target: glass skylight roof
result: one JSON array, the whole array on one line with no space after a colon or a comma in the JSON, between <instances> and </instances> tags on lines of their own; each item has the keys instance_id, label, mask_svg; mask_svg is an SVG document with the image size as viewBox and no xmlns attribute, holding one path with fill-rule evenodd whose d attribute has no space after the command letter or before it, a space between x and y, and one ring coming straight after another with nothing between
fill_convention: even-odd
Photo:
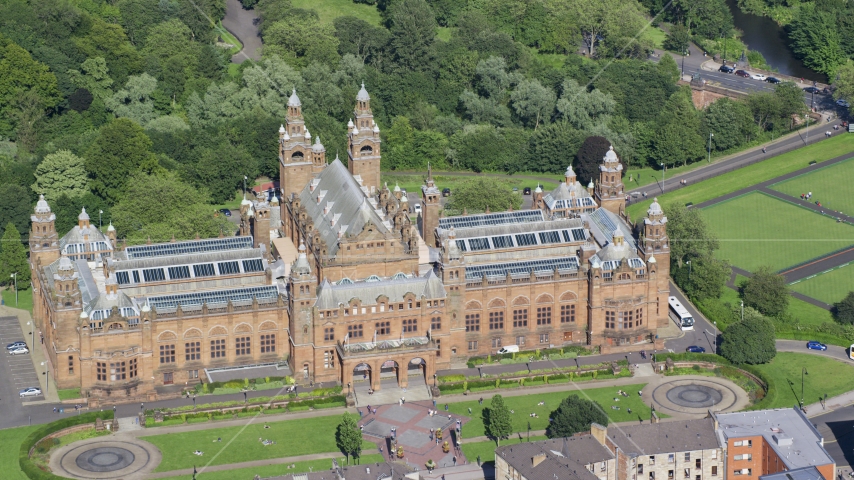
<instances>
[{"instance_id":1,"label":"glass skylight roof","mask_svg":"<svg viewBox=\"0 0 854 480\"><path fill-rule=\"evenodd\" d=\"M468 228L498 225L540 222L544 221L545 219L541 210L522 210L518 211L491 213L487 214L445 217L439 219L439 227L444 229L455 228Z\"/></svg>"},{"instance_id":2,"label":"glass skylight roof","mask_svg":"<svg viewBox=\"0 0 854 480\"><path fill-rule=\"evenodd\" d=\"M518 247L541 245L552 245L582 242L587 238L584 228L568 229L554 230L531 233L524 233L460 239L456 239L457 246L461 251L468 252L482 251L494 249L504 249Z\"/></svg>"},{"instance_id":3,"label":"glass skylight roof","mask_svg":"<svg viewBox=\"0 0 854 480\"><path fill-rule=\"evenodd\" d=\"M275 298L278 294L278 290L276 286L258 286L252 287L226 290L206 291L182 294L149 297L148 302L150 306L156 309L165 309L176 308L179 304L183 306L207 304L222 304L226 303L230 300L234 303L241 301L250 301L255 297L260 299L264 298Z\"/></svg>"},{"instance_id":4,"label":"glass skylight roof","mask_svg":"<svg viewBox=\"0 0 854 480\"><path fill-rule=\"evenodd\" d=\"M552 273L556 268L560 271L574 270L578 270L578 260L576 256L568 257L517 262L483 265L475 265L466 268L466 280L476 280L480 279L485 275L488 277L504 277L509 273L514 276L529 275L532 269L537 273Z\"/></svg>"},{"instance_id":5,"label":"glass skylight roof","mask_svg":"<svg viewBox=\"0 0 854 480\"><path fill-rule=\"evenodd\" d=\"M251 236L238 236L222 238L151 245L144 245L127 247L125 251L128 259L146 258L173 255L180 255L209 252L215 252L228 250L252 248L253 240Z\"/></svg>"}]
</instances>

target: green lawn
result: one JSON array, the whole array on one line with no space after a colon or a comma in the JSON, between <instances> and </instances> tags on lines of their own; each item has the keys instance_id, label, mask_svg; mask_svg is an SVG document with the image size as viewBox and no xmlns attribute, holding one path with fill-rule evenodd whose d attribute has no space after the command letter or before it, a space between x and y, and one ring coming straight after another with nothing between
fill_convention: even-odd
<instances>
[{"instance_id":1,"label":"green lawn","mask_svg":"<svg viewBox=\"0 0 854 480\"><path fill-rule=\"evenodd\" d=\"M642 35L653 43L653 47L660 49L662 48L662 44L666 37L666 33L662 29L658 27L651 27L651 26L644 30Z\"/></svg>"},{"instance_id":2,"label":"green lawn","mask_svg":"<svg viewBox=\"0 0 854 480\"><path fill-rule=\"evenodd\" d=\"M821 202L823 207L836 211L847 212L854 215L854 198L851 194L850 186L854 183L854 160L847 161L813 171L774 185L770 188L797 198L809 192L813 194L811 201Z\"/></svg>"},{"instance_id":3,"label":"green lawn","mask_svg":"<svg viewBox=\"0 0 854 480\"><path fill-rule=\"evenodd\" d=\"M33 304L32 297L32 289L20 290L17 293L17 304L16 301L16 294L13 287L2 290L2 298L6 306L26 310L32 313L32 308Z\"/></svg>"},{"instance_id":4,"label":"green lawn","mask_svg":"<svg viewBox=\"0 0 854 480\"><path fill-rule=\"evenodd\" d=\"M781 352L770 363L756 366L774 382L777 388L776 399L766 408L780 408L791 407L801 399L801 376L802 368L806 368L808 373L804 378L804 398L807 405L817 402L819 398L826 394L830 397L849 391L854 383L854 365L822 356L809 354Z\"/></svg>"},{"instance_id":5,"label":"green lawn","mask_svg":"<svg viewBox=\"0 0 854 480\"><path fill-rule=\"evenodd\" d=\"M809 162L813 160L821 162L854 151L854 135L840 135L830 139L754 164L660 196L658 201L664 205L671 203L685 204L689 202L696 204L772 179L808 166ZM631 205L627 209L632 218L642 218L652 200L648 200ZM668 169L668 177L677 169ZM628 189L635 188L626 183Z\"/></svg>"},{"instance_id":6,"label":"green lawn","mask_svg":"<svg viewBox=\"0 0 854 480\"><path fill-rule=\"evenodd\" d=\"M352 16L363 20L375 26L379 26L381 22L379 13L375 6L354 3L353 0L291 0L291 5L296 8L309 9L317 12L322 22L326 23L330 23L336 18L343 16Z\"/></svg>"},{"instance_id":7,"label":"green lawn","mask_svg":"<svg viewBox=\"0 0 854 480\"><path fill-rule=\"evenodd\" d=\"M289 464L268 465L211 472L206 472L200 469L196 477L198 480L217 480L250 479L257 475L263 478L277 476L282 476L294 473L300 473L312 471L316 472L330 469L332 465L332 459L317 460L298 462L293 462L296 468L288 469ZM364 465L376 463L384 461L382 455L377 454L361 456L360 464ZM342 456L337 458L340 466L346 465L346 458ZM188 479L187 475L179 475L181 476L167 477L173 479Z\"/></svg>"},{"instance_id":8,"label":"green lawn","mask_svg":"<svg viewBox=\"0 0 854 480\"><path fill-rule=\"evenodd\" d=\"M475 463L479 455L483 463L494 463L494 452L497 444L493 441L481 441L483 442L463 443L461 448L469 463ZM530 441L531 442L546 440L547 436L538 436L532 435L529 440L525 432L520 434L515 434L508 439L501 441L501 446L518 444Z\"/></svg>"},{"instance_id":9,"label":"green lawn","mask_svg":"<svg viewBox=\"0 0 854 480\"><path fill-rule=\"evenodd\" d=\"M754 192L701 210L702 214L712 231L716 233L720 241L720 249L715 253L718 257L729 261L734 265L750 271L766 265L776 270L795 265L854 244L854 227L798 206L758 192Z\"/></svg>"},{"instance_id":10,"label":"green lawn","mask_svg":"<svg viewBox=\"0 0 854 480\"><path fill-rule=\"evenodd\" d=\"M61 389L57 391L60 400L68 400L81 398L80 388L73 388L71 389Z\"/></svg>"},{"instance_id":11,"label":"green lawn","mask_svg":"<svg viewBox=\"0 0 854 480\"><path fill-rule=\"evenodd\" d=\"M3 480L29 480L27 476L20 470L18 455L21 444L24 439L41 425L30 426L7 429L0 430L0 471L3 471Z\"/></svg>"},{"instance_id":12,"label":"green lawn","mask_svg":"<svg viewBox=\"0 0 854 480\"><path fill-rule=\"evenodd\" d=\"M821 273L816 276L789 285L795 291L832 305L841 300L846 296L848 292L854 290L854 265L846 264L828 271Z\"/></svg>"},{"instance_id":13,"label":"green lawn","mask_svg":"<svg viewBox=\"0 0 854 480\"><path fill-rule=\"evenodd\" d=\"M533 430L544 430L548 425L549 414L557 408L562 400L573 393L585 398L589 398L597 402L603 409L611 422L623 422L650 418L650 407L644 404L638 393L647 384L638 384L619 387L609 387L578 390L568 383L564 392L532 393L521 396L504 397L506 406L515 412L511 414L511 418L514 432L527 432L527 426L529 421ZM490 397L485 397L483 405L479 405L477 400L450 404L450 412L470 417L471 421L465 424L462 431L463 439L486 435L482 418L482 410L489 407ZM628 393L629 397L621 397L616 392L621 389ZM620 406L620 410L612 410L611 405ZM536 413L538 418L529 417L530 413ZM620 397L619 403L612 400L616 397ZM545 402L545 406L538 406L538 402ZM630 407L632 414L627 412ZM473 413L468 413L469 407Z\"/></svg>"},{"instance_id":14,"label":"green lawn","mask_svg":"<svg viewBox=\"0 0 854 480\"><path fill-rule=\"evenodd\" d=\"M790 296L788 311L800 324L806 326L817 327L827 322L832 323L834 322L831 312L796 298Z\"/></svg>"},{"instance_id":15,"label":"green lawn","mask_svg":"<svg viewBox=\"0 0 854 480\"><path fill-rule=\"evenodd\" d=\"M199 450L205 452L204 460L216 465L274 458L287 457L317 453L338 452L335 441L335 431L342 417L338 415L325 416L274 422L270 422L270 429L263 429L264 419L259 419L247 426L242 426L206 429L199 431L147 436L143 439L155 445L163 452L163 460L155 471L160 472L190 468L200 460L192 451ZM276 445L264 446L257 438L277 441ZM365 441L363 449L375 448L375 444ZM222 438L222 443L213 443L213 439Z\"/></svg>"}]
</instances>

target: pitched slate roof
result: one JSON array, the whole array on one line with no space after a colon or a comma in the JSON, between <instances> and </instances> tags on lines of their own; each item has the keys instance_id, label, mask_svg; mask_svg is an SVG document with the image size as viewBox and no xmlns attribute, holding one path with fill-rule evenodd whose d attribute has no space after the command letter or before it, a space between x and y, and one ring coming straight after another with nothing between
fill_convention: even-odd
<instances>
[{"instance_id":1,"label":"pitched slate roof","mask_svg":"<svg viewBox=\"0 0 854 480\"><path fill-rule=\"evenodd\" d=\"M591 435L581 435L572 437L547 440L500 447L496 449L496 457L501 457L521 475L528 479L544 479L597 480L598 477L589 471L586 466L613 459L614 455L602 445ZM533 458L539 455L545 455L544 459L534 467Z\"/></svg>"},{"instance_id":2,"label":"pitched slate roof","mask_svg":"<svg viewBox=\"0 0 854 480\"><path fill-rule=\"evenodd\" d=\"M713 418L693 420L687 420L650 424L623 426L619 428L608 429L608 437L624 451L641 455L652 455L656 454L715 449L720 446L715 430Z\"/></svg>"},{"instance_id":3,"label":"pitched slate roof","mask_svg":"<svg viewBox=\"0 0 854 480\"><path fill-rule=\"evenodd\" d=\"M321 309L335 309L342 305L347 305L352 298L357 298L365 305L374 305L378 297L387 296L390 302L401 302L407 293L412 293L419 299L423 297L428 299L445 298L446 294L442 281L431 269L425 276L419 277L406 276L399 274L387 279L372 277L364 281L354 282L346 279L333 284L326 280L321 284L315 306Z\"/></svg>"}]
</instances>

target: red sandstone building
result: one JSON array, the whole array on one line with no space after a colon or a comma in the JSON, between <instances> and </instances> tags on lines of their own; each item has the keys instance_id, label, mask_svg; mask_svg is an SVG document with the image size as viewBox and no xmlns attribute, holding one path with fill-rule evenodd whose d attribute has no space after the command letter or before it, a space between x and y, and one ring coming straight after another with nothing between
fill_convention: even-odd
<instances>
[{"instance_id":1,"label":"red sandstone building","mask_svg":"<svg viewBox=\"0 0 854 480\"><path fill-rule=\"evenodd\" d=\"M325 148L307 129L296 92L289 98L287 117L279 132L279 148L281 199L243 200L239 236L118 248L112 227L104 234L90 225L84 210L78 227L59 239L49 205L40 199L33 216L30 248L34 282L34 316L44 335L58 388L81 388L86 395L120 397L172 392L205 377L205 369L287 362L298 381L337 382L361 387L407 386L413 377L419 382L474 355L484 355L510 344L525 350L573 345L597 346L604 352L649 348L668 321L669 249L665 217L657 201L652 204L636 239L626 213L620 163L612 148L603 159L598 185L581 186L569 167L565 181L552 192L536 191L532 210L443 217L439 191L429 171L420 196L422 211L413 223L408 197L399 189L380 184L380 132L371 113L370 96L362 86L348 129L347 161L327 161Z\"/></svg>"}]
</instances>

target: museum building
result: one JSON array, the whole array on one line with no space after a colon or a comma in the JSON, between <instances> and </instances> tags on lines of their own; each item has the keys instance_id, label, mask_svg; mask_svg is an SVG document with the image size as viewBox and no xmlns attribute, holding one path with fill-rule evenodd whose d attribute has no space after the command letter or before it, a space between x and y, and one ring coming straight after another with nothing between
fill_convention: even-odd
<instances>
[{"instance_id":1,"label":"museum building","mask_svg":"<svg viewBox=\"0 0 854 480\"><path fill-rule=\"evenodd\" d=\"M280 197L243 199L237 236L120 247L112 224L103 232L91 225L84 209L73 230L59 239L48 203L41 197L33 212L30 245L34 284L34 319L44 335L51 368L59 388L80 388L85 396L118 397L174 393L205 378L206 371L256 365L287 365L299 382L336 382L378 390L388 381L405 388L413 378L422 383L440 370L462 365L468 357L493 353L503 346L518 345L521 351L583 344L609 353L662 347L657 331L668 324L669 244L664 213L657 202L652 203L641 225L633 225L625 212L621 162L612 148L603 156L598 183L581 186L570 166L562 183L551 192L534 191L532 209L444 217L440 192L429 169L419 198L380 183L381 138L370 108L370 96L362 85L348 129L347 159L328 162L320 138L311 138L296 91L288 99L287 116L279 131ZM421 203L421 212L413 217L410 203Z\"/></svg>"}]
</instances>

